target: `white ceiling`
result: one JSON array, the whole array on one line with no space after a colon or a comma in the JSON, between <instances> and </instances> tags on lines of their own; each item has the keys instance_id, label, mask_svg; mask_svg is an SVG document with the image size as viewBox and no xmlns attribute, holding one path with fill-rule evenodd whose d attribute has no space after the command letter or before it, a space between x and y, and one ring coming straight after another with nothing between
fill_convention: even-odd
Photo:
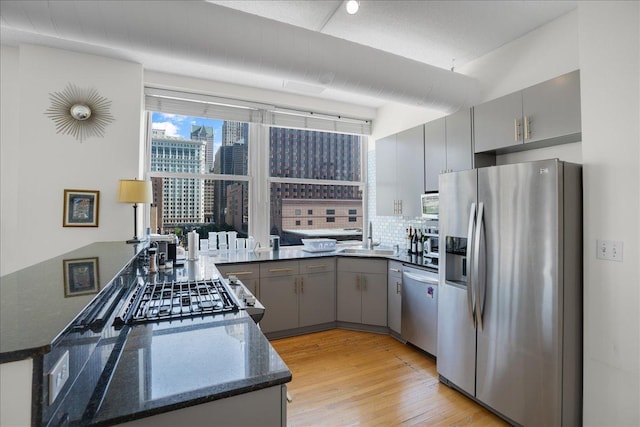
<instances>
[{"instance_id":1,"label":"white ceiling","mask_svg":"<svg viewBox=\"0 0 640 427\"><path fill-rule=\"evenodd\" d=\"M446 1L362 0L357 15L346 14L343 0L160 1L142 0L116 1L110 0L0 1L0 41L4 44L32 43L140 62L145 69L261 88L302 94L376 108L390 101L450 110L473 103L478 83L459 73L451 71L567 13L576 7L576 1L481 1Z\"/></svg>"}]
</instances>

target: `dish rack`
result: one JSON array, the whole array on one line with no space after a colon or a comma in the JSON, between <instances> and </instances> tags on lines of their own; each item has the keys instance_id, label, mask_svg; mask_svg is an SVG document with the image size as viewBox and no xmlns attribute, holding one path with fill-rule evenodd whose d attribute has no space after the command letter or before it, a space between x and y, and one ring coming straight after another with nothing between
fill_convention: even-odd
<instances>
[{"instance_id":1,"label":"dish rack","mask_svg":"<svg viewBox=\"0 0 640 427\"><path fill-rule=\"evenodd\" d=\"M304 246L303 250L307 252L328 252L336 250L336 239L322 238L316 238L314 239L301 239Z\"/></svg>"}]
</instances>

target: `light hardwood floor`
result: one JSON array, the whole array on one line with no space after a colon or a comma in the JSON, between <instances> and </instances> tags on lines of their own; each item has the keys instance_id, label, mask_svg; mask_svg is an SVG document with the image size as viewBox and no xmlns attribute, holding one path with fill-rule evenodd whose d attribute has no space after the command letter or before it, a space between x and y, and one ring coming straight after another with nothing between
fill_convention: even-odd
<instances>
[{"instance_id":1,"label":"light hardwood floor","mask_svg":"<svg viewBox=\"0 0 640 427\"><path fill-rule=\"evenodd\" d=\"M505 422L464 396L439 382L434 359L411 346L402 344L390 336L371 333L336 329L328 331L270 341L293 373L293 380L287 387L292 400L287 409L288 426L393 426L397 425L416 426L509 426Z\"/></svg>"}]
</instances>

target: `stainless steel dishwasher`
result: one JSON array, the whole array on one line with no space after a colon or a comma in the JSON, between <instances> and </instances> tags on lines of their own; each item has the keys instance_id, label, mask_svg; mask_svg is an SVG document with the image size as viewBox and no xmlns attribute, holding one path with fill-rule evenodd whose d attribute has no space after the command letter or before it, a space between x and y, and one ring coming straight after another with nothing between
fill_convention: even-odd
<instances>
[{"instance_id":1,"label":"stainless steel dishwasher","mask_svg":"<svg viewBox=\"0 0 640 427\"><path fill-rule=\"evenodd\" d=\"M437 305L438 283L438 272L404 265L403 270L403 286L401 321L401 336L409 342L434 356L437 354Z\"/></svg>"}]
</instances>

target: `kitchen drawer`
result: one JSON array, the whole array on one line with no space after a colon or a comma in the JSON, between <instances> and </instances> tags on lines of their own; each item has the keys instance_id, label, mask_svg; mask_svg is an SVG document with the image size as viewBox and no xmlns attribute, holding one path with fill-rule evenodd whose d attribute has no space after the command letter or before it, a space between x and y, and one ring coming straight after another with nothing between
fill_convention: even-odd
<instances>
[{"instance_id":1,"label":"kitchen drawer","mask_svg":"<svg viewBox=\"0 0 640 427\"><path fill-rule=\"evenodd\" d=\"M320 273L322 272L335 271L336 267L336 261L334 257L324 257L320 258L308 259L299 261L299 273L304 275L307 274Z\"/></svg>"},{"instance_id":2,"label":"kitchen drawer","mask_svg":"<svg viewBox=\"0 0 640 427\"><path fill-rule=\"evenodd\" d=\"M270 262L260 264L260 278L271 277L275 277L295 275L299 274L299 261L294 261Z\"/></svg>"},{"instance_id":3,"label":"kitchen drawer","mask_svg":"<svg viewBox=\"0 0 640 427\"><path fill-rule=\"evenodd\" d=\"M338 258L338 270L344 272L349 272L373 274L387 274L387 260L384 258L375 259L353 258Z\"/></svg>"},{"instance_id":4,"label":"kitchen drawer","mask_svg":"<svg viewBox=\"0 0 640 427\"><path fill-rule=\"evenodd\" d=\"M238 279L242 281L248 278L251 279L258 279L260 272L260 267L258 263L244 263L240 264L217 264L216 267L220 273L224 278L228 278L229 275L235 275Z\"/></svg>"}]
</instances>

